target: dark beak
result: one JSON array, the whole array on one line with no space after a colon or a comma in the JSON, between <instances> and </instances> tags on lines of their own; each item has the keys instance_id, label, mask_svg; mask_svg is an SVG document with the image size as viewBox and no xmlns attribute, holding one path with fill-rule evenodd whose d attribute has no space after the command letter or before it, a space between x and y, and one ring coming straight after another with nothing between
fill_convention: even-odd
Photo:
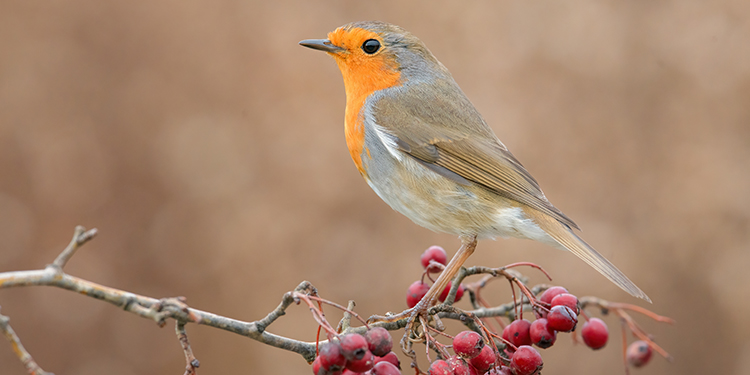
<instances>
[{"instance_id":1,"label":"dark beak","mask_svg":"<svg viewBox=\"0 0 750 375\"><path fill-rule=\"evenodd\" d=\"M336 53L340 52L344 50L344 48L339 47L331 43L331 41L327 39L307 39L298 43L301 45L312 49L319 50L330 53Z\"/></svg>"}]
</instances>

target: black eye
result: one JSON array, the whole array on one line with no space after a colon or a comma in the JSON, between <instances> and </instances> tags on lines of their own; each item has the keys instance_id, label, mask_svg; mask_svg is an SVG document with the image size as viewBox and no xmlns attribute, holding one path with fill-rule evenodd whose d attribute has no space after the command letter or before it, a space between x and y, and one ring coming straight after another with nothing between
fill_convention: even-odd
<instances>
[{"instance_id":1,"label":"black eye","mask_svg":"<svg viewBox=\"0 0 750 375\"><path fill-rule=\"evenodd\" d=\"M369 54L373 54L379 50L380 46L380 42L374 39L368 39L363 43L362 48L365 53Z\"/></svg>"}]
</instances>

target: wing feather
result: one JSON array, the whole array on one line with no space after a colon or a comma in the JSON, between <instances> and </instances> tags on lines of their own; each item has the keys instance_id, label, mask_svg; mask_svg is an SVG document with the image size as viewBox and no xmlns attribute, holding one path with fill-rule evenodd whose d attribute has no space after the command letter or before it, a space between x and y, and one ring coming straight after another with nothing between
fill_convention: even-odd
<instances>
[{"instance_id":1,"label":"wing feather","mask_svg":"<svg viewBox=\"0 0 750 375\"><path fill-rule=\"evenodd\" d=\"M534 208L549 215L565 225L578 229L576 224L548 201L537 182L523 166L499 140L456 85L448 82L439 85L432 85L440 90L458 90L460 101L448 101L443 98L456 98L455 93L439 95L427 102L420 100L419 87L411 87L411 95L404 95L404 90L394 90L387 95L380 95L374 104L377 109L375 122L394 138L400 150L434 170L438 170L458 181L470 181L504 197Z\"/></svg>"}]
</instances>

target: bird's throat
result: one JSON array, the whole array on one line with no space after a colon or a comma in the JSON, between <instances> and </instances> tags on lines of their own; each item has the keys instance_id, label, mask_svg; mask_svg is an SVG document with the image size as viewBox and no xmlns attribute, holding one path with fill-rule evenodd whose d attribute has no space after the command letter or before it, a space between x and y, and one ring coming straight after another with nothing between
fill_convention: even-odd
<instances>
[{"instance_id":1,"label":"bird's throat","mask_svg":"<svg viewBox=\"0 0 750 375\"><path fill-rule=\"evenodd\" d=\"M399 85L401 80L400 72L382 61L353 62L342 59L336 59L344 79L347 101L345 115L345 133L347 145L351 156L360 173L366 177L366 173L362 160L363 151L369 154L369 150L364 150L365 133L363 108L368 97L377 91ZM363 67L362 64L369 65L375 64L376 66Z\"/></svg>"}]
</instances>

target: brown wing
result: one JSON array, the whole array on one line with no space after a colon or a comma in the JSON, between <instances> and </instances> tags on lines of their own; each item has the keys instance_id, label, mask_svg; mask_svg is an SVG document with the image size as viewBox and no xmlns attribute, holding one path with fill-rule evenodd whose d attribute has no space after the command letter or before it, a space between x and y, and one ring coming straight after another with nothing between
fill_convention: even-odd
<instances>
[{"instance_id":1,"label":"brown wing","mask_svg":"<svg viewBox=\"0 0 750 375\"><path fill-rule=\"evenodd\" d=\"M446 81L439 89L444 94L427 101L419 100L420 95L392 95L380 98L375 104L377 108L375 121L391 136L402 151L420 161L423 165L457 181L469 181L505 197L529 206L549 215L565 225L578 229L577 225L547 200L536 181L520 163L497 138L458 87ZM449 101L444 98L455 98L459 93L460 99ZM412 88L412 94L419 91Z\"/></svg>"}]
</instances>

